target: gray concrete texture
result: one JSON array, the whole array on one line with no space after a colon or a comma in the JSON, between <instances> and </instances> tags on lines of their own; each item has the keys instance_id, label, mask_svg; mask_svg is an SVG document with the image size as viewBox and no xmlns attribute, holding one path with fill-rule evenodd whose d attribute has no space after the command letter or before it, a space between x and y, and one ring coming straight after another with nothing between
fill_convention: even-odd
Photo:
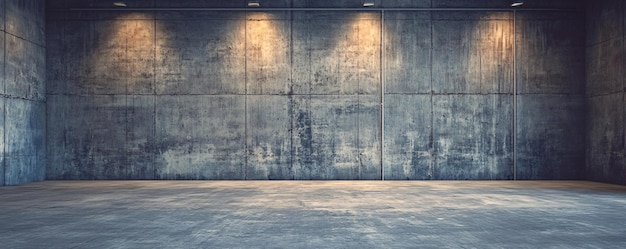
<instances>
[{"instance_id":1,"label":"gray concrete texture","mask_svg":"<svg viewBox=\"0 0 626 249\"><path fill-rule=\"evenodd\" d=\"M598 181L620 184L626 184L626 161L624 160L626 153L625 145L626 139L624 132L626 109L624 73L624 68L626 64L624 60L624 51L625 27L623 23L626 12L626 7L623 1L609 0L588 2L587 13L587 36L586 43L587 47L586 68L587 80L586 84L587 126L586 171L588 179Z\"/></svg>"},{"instance_id":2,"label":"gray concrete texture","mask_svg":"<svg viewBox=\"0 0 626 249\"><path fill-rule=\"evenodd\" d=\"M32 0L23 1L11 0L1 0L0 5L0 65L2 69L0 75L0 137L0 185L12 185L44 180L45 176L46 162L45 140L46 128L45 108L46 90L45 79L46 73L44 25L45 21L45 11L43 2Z\"/></svg>"},{"instance_id":3,"label":"gray concrete texture","mask_svg":"<svg viewBox=\"0 0 626 249\"><path fill-rule=\"evenodd\" d=\"M167 11L134 13L122 12L70 12L63 8L98 6L94 0L51 4L47 22L47 134L47 179L382 179L417 179L512 179L516 174L528 179L583 179L584 163L576 159L584 153L584 147L569 144L584 140L581 123L584 106L575 103L584 92L584 36L572 29L572 21L582 24L584 18L574 12L541 15L533 12L517 12L517 30L513 30L513 14L509 12L386 12L383 28L380 12L310 11L191 12ZM137 1L155 7L220 7L223 1ZM276 6L347 7L349 1L276 1ZM514 116L513 92L514 70L514 32L518 38L518 106L529 110ZM430 7L432 1L379 1L383 6ZM436 7L464 7L465 1L437 1ZM514 136L520 149L518 167L514 169ZM384 105L381 110L381 80L385 82ZM551 143L536 145L550 135ZM559 118L547 118L557 109ZM381 128L381 111L386 118ZM555 131L546 131L544 127L555 127ZM514 121L520 129L513 131Z\"/></svg>"},{"instance_id":4,"label":"gray concrete texture","mask_svg":"<svg viewBox=\"0 0 626 249\"><path fill-rule=\"evenodd\" d=\"M626 247L626 217L623 213L626 187L591 182L547 181L488 182L460 181L451 182L427 181L400 182L396 181L289 181L175 181L88 181L74 182L49 181L25 185L0 188L0 239L6 248L208 248L620 248Z\"/></svg>"}]
</instances>

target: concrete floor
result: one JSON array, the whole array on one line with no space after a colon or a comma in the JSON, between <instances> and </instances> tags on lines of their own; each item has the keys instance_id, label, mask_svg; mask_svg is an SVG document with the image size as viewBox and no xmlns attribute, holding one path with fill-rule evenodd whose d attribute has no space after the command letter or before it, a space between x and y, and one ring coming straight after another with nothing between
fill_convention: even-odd
<instances>
[{"instance_id":1,"label":"concrete floor","mask_svg":"<svg viewBox=\"0 0 626 249\"><path fill-rule=\"evenodd\" d=\"M412 182L346 181L92 181L62 182L48 181L26 185L0 188L0 247L5 248L626 248L626 187L588 182L563 182L457 181L453 182L423 181Z\"/></svg>"}]
</instances>

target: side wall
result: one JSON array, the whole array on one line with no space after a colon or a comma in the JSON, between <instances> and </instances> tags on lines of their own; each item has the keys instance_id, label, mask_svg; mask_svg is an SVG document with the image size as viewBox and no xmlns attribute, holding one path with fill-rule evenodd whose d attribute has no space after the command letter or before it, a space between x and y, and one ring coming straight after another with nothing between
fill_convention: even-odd
<instances>
[{"instance_id":1,"label":"side wall","mask_svg":"<svg viewBox=\"0 0 626 249\"><path fill-rule=\"evenodd\" d=\"M625 75L624 45L625 32L624 19L626 8L623 1L617 0L603 0L599 1L589 1L587 17L587 95L586 99L588 108L587 165L587 175L589 180L620 184L626 184L625 140L624 128L626 124L625 119Z\"/></svg>"},{"instance_id":2,"label":"side wall","mask_svg":"<svg viewBox=\"0 0 626 249\"><path fill-rule=\"evenodd\" d=\"M45 147L45 107L46 103L45 84L45 2L36 0L0 0L0 66L0 139L0 185L13 185L44 180L46 160Z\"/></svg>"},{"instance_id":3,"label":"side wall","mask_svg":"<svg viewBox=\"0 0 626 249\"><path fill-rule=\"evenodd\" d=\"M99 1L49 1L47 37L48 50L47 179L382 179L584 179L584 34L577 28L585 22L581 13L490 12L391 12L291 11L212 12L208 11L110 12L67 11L73 7L111 7ZM376 2L383 7L507 7L503 1L389 1ZM158 1L129 1L130 7L242 7L245 1ZM283 1L271 1L272 7L352 7L353 1ZM527 7L567 7L570 1L544 1L543 5Z\"/></svg>"}]
</instances>

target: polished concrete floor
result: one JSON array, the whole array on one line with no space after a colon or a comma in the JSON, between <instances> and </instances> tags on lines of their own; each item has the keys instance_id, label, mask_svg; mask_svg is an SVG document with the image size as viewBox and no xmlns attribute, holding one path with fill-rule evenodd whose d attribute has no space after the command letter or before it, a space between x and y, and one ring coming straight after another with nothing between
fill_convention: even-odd
<instances>
[{"instance_id":1,"label":"polished concrete floor","mask_svg":"<svg viewBox=\"0 0 626 249\"><path fill-rule=\"evenodd\" d=\"M0 248L7 248L626 248L626 187L588 182L432 181L403 182L377 181L103 181L48 182L0 188Z\"/></svg>"}]
</instances>

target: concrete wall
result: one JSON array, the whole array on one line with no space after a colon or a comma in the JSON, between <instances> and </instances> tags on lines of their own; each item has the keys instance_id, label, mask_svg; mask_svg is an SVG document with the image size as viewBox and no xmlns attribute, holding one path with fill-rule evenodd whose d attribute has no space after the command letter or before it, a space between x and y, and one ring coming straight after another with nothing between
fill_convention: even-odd
<instances>
[{"instance_id":1,"label":"concrete wall","mask_svg":"<svg viewBox=\"0 0 626 249\"><path fill-rule=\"evenodd\" d=\"M209 11L109 12L67 11L72 7L110 7L102 1L48 1L47 35L47 124L47 179L382 179L549 179L580 179L584 177L584 34L575 27L583 25L583 16L576 12L543 13L518 12L513 26L513 12L389 12L368 11L358 12L286 11L214 12ZM378 0L378 7L508 7L503 1L424 1ZM127 1L130 7L241 7L246 1ZM284 1L271 1L271 7L353 7L354 1ZM568 7L567 1L544 1L527 7Z\"/></svg>"},{"instance_id":2,"label":"concrete wall","mask_svg":"<svg viewBox=\"0 0 626 249\"><path fill-rule=\"evenodd\" d=\"M45 39L44 35L45 21L45 6L43 1L31 0L0 0L0 66L0 127L0 185L13 185L44 180L45 176L46 155L45 150L45 105L46 100L45 81Z\"/></svg>"},{"instance_id":3,"label":"concrete wall","mask_svg":"<svg viewBox=\"0 0 626 249\"><path fill-rule=\"evenodd\" d=\"M625 142L624 128L625 124L625 93L624 70L625 66L624 55L624 19L626 8L623 1L615 0L603 0L601 1L589 1L587 16L587 93L588 119L587 154L587 175L590 180L621 184L626 184L626 163L624 159L625 150L624 146Z\"/></svg>"}]
</instances>

